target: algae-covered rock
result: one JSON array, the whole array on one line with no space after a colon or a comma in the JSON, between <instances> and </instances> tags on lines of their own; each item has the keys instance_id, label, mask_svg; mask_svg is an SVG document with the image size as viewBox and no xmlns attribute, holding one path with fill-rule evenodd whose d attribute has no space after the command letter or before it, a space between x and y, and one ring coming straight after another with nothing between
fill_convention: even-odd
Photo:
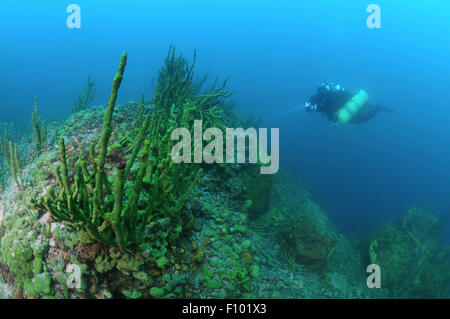
<instances>
[{"instance_id":1,"label":"algae-covered rock","mask_svg":"<svg viewBox=\"0 0 450 319\"><path fill-rule=\"evenodd\" d=\"M138 299L142 297L142 293L139 292L135 290L131 291L129 291L123 290L122 292L124 296L125 296L131 299Z\"/></svg>"},{"instance_id":2,"label":"algae-covered rock","mask_svg":"<svg viewBox=\"0 0 450 319\"><path fill-rule=\"evenodd\" d=\"M3 279L2 275L0 275L0 299L8 299L12 298L13 292L13 287L9 284Z\"/></svg>"},{"instance_id":3,"label":"algae-covered rock","mask_svg":"<svg viewBox=\"0 0 450 319\"><path fill-rule=\"evenodd\" d=\"M371 262L380 266L382 275L381 280L382 288L388 289L394 298L423 298L450 297L450 260L450 253L449 248L443 245L441 237L441 224L440 220L424 209L411 208L408 212L407 216L382 227L375 235L370 243L369 250Z\"/></svg>"},{"instance_id":4,"label":"algae-covered rock","mask_svg":"<svg viewBox=\"0 0 450 319\"><path fill-rule=\"evenodd\" d=\"M164 295L164 288L154 287L153 286L150 290L150 295L155 298L162 298Z\"/></svg>"},{"instance_id":5,"label":"algae-covered rock","mask_svg":"<svg viewBox=\"0 0 450 319\"><path fill-rule=\"evenodd\" d=\"M7 230L4 235L1 241L1 248L0 261L8 266L10 271L17 277L17 281L20 283L24 280L32 277L34 268L33 261L36 255L42 256L46 250L46 245L45 240L38 239L38 233L30 226L31 218L26 216L12 215L6 215L2 222L2 226Z\"/></svg>"},{"instance_id":6,"label":"algae-covered rock","mask_svg":"<svg viewBox=\"0 0 450 319\"><path fill-rule=\"evenodd\" d=\"M336 244L336 239L328 234L321 232L321 231L311 218L302 215L293 226L287 235L286 241L288 246L288 249L298 263L302 264L313 270L320 270L325 264L332 251Z\"/></svg>"},{"instance_id":7,"label":"algae-covered rock","mask_svg":"<svg viewBox=\"0 0 450 319\"><path fill-rule=\"evenodd\" d=\"M270 206L271 200L271 196L273 181L273 177L270 175L263 175L259 174L259 169L257 170L251 170L251 173L246 182L248 184L247 189L247 197L249 202L246 203L248 215L252 218L256 218L268 212Z\"/></svg>"}]
</instances>

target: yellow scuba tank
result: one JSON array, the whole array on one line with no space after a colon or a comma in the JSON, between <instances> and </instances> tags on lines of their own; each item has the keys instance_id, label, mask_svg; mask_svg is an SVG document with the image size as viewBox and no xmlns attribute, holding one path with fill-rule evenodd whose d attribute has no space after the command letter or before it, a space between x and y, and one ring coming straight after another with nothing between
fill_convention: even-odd
<instances>
[{"instance_id":1,"label":"yellow scuba tank","mask_svg":"<svg viewBox=\"0 0 450 319\"><path fill-rule=\"evenodd\" d=\"M358 93L349 100L347 102L337 113L337 118L338 122L342 123L346 123L350 121L353 116L362 108L367 101L368 99L368 95L364 90L360 90Z\"/></svg>"}]
</instances>

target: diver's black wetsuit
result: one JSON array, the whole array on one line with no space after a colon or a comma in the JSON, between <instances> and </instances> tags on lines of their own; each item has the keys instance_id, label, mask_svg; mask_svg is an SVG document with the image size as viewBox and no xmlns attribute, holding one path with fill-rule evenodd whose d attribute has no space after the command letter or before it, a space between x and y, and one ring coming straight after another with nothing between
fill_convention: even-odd
<instances>
[{"instance_id":1,"label":"diver's black wetsuit","mask_svg":"<svg viewBox=\"0 0 450 319\"><path fill-rule=\"evenodd\" d=\"M316 111L322 113L327 116L328 120L333 122L337 122L337 118L336 114L346 103L349 99L353 97L353 94L347 91L343 90L335 91L327 90L325 86L321 85L317 90L316 94L310 98L309 103L316 106ZM381 111L392 111L379 105L373 106L367 103L362 109L351 118L350 123L364 123L372 118Z\"/></svg>"}]
</instances>

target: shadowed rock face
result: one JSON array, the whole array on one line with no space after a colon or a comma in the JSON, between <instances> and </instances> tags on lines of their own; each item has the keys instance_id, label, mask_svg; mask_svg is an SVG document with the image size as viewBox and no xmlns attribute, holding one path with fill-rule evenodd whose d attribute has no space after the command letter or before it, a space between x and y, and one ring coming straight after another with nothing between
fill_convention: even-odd
<instances>
[{"instance_id":1,"label":"shadowed rock face","mask_svg":"<svg viewBox=\"0 0 450 319\"><path fill-rule=\"evenodd\" d=\"M254 219L268 212L271 201L271 195L273 184L273 180L272 176L264 175L259 174L259 169L253 169L250 180L250 184L247 189L247 198L251 200L252 204L248 210L249 218Z\"/></svg>"},{"instance_id":2,"label":"shadowed rock face","mask_svg":"<svg viewBox=\"0 0 450 319\"><path fill-rule=\"evenodd\" d=\"M318 227L314 222L314 221L306 216L300 216L297 221L289 233L287 238L288 248L293 255L296 261L314 271L318 271L322 269L336 244L336 239L326 234L321 233Z\"/></svg>"},{"instance_id":3,"label":"shadowed rock face","mask_svg":"<svg viewBox=\"0 0 450 319\"><path fill-rule=\"evenodd\" d=\"M371 263L377 264L382 268L384 287L388 288L394 298L447 298L450 291L450 276L448 272L450 265L450 249L442 242L439 219L424 209L411 208L406 216L382 227L375 234L369 248L370 252Z\"/></svg>"}]
</instances>

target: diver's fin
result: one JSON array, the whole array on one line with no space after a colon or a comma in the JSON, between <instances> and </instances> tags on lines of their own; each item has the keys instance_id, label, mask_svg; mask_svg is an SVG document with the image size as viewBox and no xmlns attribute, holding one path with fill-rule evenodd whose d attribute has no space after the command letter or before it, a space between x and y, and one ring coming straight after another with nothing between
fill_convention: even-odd
<instances>
[{"instance_id":1,"label":"diver's fin","mask_svg":"<svg viewBox=\"0 0 450 319\"><path fill-rule=\"evenodd\" d=\"M377 106L376 106L379 110L380 111L388 112L392 113L396 113L398 112L394 110L383 106L381 104L377 104Z\"/></svg>"}]
</instances>

